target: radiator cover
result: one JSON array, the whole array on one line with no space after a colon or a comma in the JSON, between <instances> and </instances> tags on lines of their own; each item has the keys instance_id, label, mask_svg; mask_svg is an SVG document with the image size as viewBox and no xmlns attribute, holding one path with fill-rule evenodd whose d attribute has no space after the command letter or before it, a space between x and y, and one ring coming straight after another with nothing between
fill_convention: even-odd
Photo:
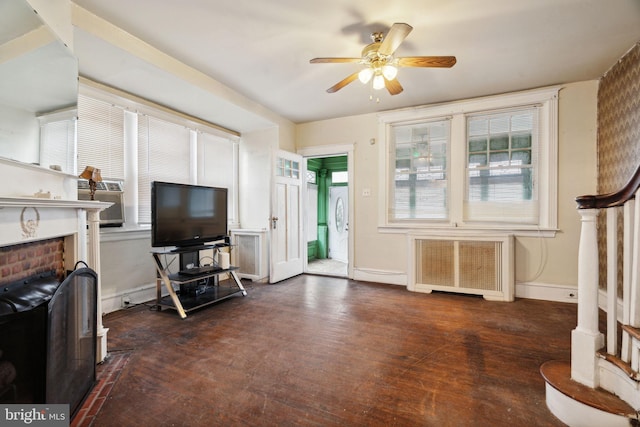
<instances>
[{"instance_id":1,"label":"radiator cover","mask_svg":"<svg viewBox=\"0 0 640 427\"><path fill-rule=\"evenodd\" d=\"M487 300L513 301L515 285L513 235L506 234L494 235L454 236L410 234L409 242L408 290L429 293L435 290L442 291L481 295Z\"/></svg>"}]
</instances>

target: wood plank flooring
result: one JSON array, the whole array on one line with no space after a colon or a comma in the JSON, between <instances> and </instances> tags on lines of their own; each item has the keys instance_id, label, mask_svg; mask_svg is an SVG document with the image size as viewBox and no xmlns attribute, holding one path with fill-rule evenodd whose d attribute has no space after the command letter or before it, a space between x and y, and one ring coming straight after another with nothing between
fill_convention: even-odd
<instances>
[{"instance_id":1,"label":"wood plank flooring","mask_svg":"<svg viewBox=\"0 0 640 427\"><path fill-rule=\"evenodd\" d=\"M512 303L489 302L477 297L437 293L429 294L410 293L404 287L304 275L273 285L244 282L249 296L238 296L190 314L184 321L172 310L155 311L144 305L106 315L103 322L109 330L109 353L129 352L129 359L92 425L97 426L522 426L563 426L546 408L544 382L539 372L540 364L553 359L570 360L570 332L576 325L576 305L519 299Z\"/></svg>"}]
</instances>

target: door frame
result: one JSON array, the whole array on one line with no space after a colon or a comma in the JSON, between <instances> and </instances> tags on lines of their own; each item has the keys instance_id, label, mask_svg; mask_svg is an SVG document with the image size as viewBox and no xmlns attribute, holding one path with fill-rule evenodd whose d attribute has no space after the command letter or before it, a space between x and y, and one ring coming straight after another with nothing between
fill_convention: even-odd
<instances>
[{"instance_id":1,"label":"door frame","mask_svg":"<svg viewBox=\"0 0 640 427\"><path fill-rule=\"evenodd\" d=\"M354 183L353 179L354 163L354 154L355 144L346 144L326 145L300 148L296 152L303 156L302 174L306 178L307 166L307 158L315 158L330 157L343 155L347 155L348 181L348 222L349 226L348 243L348 262L347 277L353 280L355 250L354 237L357 226L353 220L354 210ZM303 270L306 274L308 270L308 252L306 243L303 247ZM303 233L306 237L309 225L307 221L306 215L303 215ZM304 201L306 207L307 193L306 179L302 187Z\"/></svg>"}]
</instances>

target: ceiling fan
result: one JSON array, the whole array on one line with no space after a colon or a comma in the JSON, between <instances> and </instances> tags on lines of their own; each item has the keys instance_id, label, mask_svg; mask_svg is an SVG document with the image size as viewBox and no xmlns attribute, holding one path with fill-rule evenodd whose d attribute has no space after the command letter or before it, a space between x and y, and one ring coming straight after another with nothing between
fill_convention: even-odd
<instances>
[{"instance_id":1,"label":"ceiling fan","mask_svg":"<svg viewBox=\"0 0 640 427\"><path fill-rule=\"evenodd\" d=\"M357 79L366 84L373 78L372 87L377 90L386 87L391 96L402 92L403 88L396 78L398 67L430 67L451 68L456 62L455 56L432 56L394 57L395 51L414 28L405 23L394 23L386 36L381 32L376 32L371 35L372 43L364 47L361 58L347 58L333 57L311 59L309 63L358 63L365 66L362 70L355 72L328 89L327 92L334 93Z\"/></svg>"}]
</instances>

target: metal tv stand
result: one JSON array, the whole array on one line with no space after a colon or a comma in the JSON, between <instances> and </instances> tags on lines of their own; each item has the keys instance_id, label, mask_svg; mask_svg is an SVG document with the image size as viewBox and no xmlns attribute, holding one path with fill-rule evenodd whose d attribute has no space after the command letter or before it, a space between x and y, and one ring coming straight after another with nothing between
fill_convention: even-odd
<instances>
[{"instance_id":1,"label":"metal tv stand","mask_svg":"<svg viewBox=\"0 0 640 427\"><path fill-rule=\"evenodd\" d=\"M158 275L156 282L156 303L159 310L163 307L177 310L181 318L186 318L188 312L240 294L246 297L247 293L236 273L239 267L233 267L197 274L185 274L177 273L169 274L168 263L162 261L163 257L166 261L166 256L173 255L191 255L195 252L227 246L223 245L206 245L193 248L188 247L165 250L151 250L155 262ZM223 284L218 280L220 274L229 274L230 279ZM168 294L162 297L162 287L163 283ZM176 291L173 285L178 285L180 290Z\"/></svg>"}]
</instances>

